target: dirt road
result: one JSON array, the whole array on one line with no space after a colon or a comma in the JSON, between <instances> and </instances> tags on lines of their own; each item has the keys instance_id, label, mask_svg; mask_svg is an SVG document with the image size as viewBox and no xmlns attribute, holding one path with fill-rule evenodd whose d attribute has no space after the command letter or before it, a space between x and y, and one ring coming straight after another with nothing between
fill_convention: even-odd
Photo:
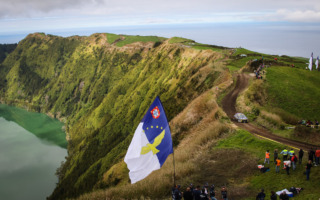
<instances>
[{"instance_id":1,"label":"dirt road","mask_svg":"<svg viewBox=\"0 0 320 200\"><path fill-rule=\"evenodd\" d=\"M298 149L302 148L304 150L309 150L311 147L316 148L320 148L320 146L316 146L311 144L309 144L302 142L295 141L275 135L271 132L267 130L253 125L254 124L248 123L239 123L235 121L233 121L237 126L242 128L250 132L251 133L261 137L273 140L295 148ZM240 92L241 92L248 86L248 82L250 78L250 76L246 74L239 74L237 78L237 81L235 87L230 93L226 95L222 101L222 105L223 109L231 120L235 117L232 116L236 113L236 106L235 108L237 98Z\"/></svg>"}]
</instances>

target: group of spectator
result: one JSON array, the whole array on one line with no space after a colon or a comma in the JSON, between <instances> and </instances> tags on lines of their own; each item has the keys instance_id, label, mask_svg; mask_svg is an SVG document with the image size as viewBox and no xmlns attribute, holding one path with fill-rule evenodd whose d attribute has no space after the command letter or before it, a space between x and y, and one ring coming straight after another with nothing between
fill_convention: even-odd
<instances>
[{"instance_id":1,"label":"group of spectator","mask_svg":"<svg viewBox=\"0 0 320 200\"><path fill-rule=\"evenodd\" d=\"M295 170L298 163L301 165L304 154L304 153L303 149L300 149L298 153L298 158L295 153L295 152L292 148L288 151L285 147L285 149L279 153L283 155L283 161L282 159L283 165L285 170L288 175L290 174L290 169L292 166L292 170ZM306 170L305 175L306 173L306 180L310 180L310 171L312 166L318 166L320 163L320 149L315 149L315 151L312 147L308 152L308 161L306 165ZM277 149L275 149L274 152L274 160L276 173L280 172L281 161L279 157L279 154ZM270 153L268 149L265 154L265 159L264 164L270 164Z\"/></svg>"},{"instance_id":2,"label":"group of spectator","mask_svg":"<svg viewBox=\"0 0 320 200\"><path fill-rule=\"evenodd\" d=\"M194 188L193 184L189 184L191 185L185 189L187 190L185 192L181 192L180 189L180 185L175 185L175 186L172 190L172 199L175 200L181 200L182 198L185 200L217 200L216 195L215 187L214 185L208 186L210 185L206 184L201 189L199 185ZM227 190L225 186L223 186L220 191L221 197L222 200L228 200L227 194L228 196Z\"/></svg>"},{"instance_id":3,"label":"group of spectator","mask_svg":"<svg viewBox=\"0 0 320 200\"><path fill-rule=\"evenodd\" d=\"M317 128L319 128L319 124L318 120L316 120L313 122L310 120L305 120L303 119L299 121L298 124L304 125L308 127Z\"/></svg>"},{"instance_id":4,"label":"group of spectator","mask_svg":"<svg viewBox=\"0 0 320 200\"><path fill-rule=\"evenodd\" d=\"M255 75L257 79L262 79L263 78L261 74L262 72L264 75L265 71L262 69L265 67L264 64L261 64L258 68L258 69L254 71Z\"/></svg>"}]
</instances>

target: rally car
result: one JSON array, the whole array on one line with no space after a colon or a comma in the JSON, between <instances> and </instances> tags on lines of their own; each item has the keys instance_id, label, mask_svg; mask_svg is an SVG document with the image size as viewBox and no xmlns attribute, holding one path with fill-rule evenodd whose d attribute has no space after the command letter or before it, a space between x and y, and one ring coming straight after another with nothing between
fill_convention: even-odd
<instances>
[{"instance_id":1,"label":"rally car","mask_svg":"<svg viewBox=\"0 0 320 200\"><path fill-rule=\"evenodd\" d=\"M242 113L236 113L234 116L237 121L241 123L248 123L248 118Z\"/></svg>"}]
</instances>

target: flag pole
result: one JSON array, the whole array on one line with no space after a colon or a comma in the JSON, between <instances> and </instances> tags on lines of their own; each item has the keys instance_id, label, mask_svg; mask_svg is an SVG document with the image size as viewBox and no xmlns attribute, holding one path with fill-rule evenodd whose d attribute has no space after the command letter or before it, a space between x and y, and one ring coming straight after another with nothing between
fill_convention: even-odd
<instances>
[{"instance_id":1,"label":"flag pole","mask_svg":"<svg viewBox=\"0 0 320 200\"><path fill-rule=\"evenodd\" d=\"M174 149L172 154L173 156L173 170L174 170L173 175L173 179L174 187L176 185L175 178L175 164L174 153Z\"/></svg>"}]
</instances>

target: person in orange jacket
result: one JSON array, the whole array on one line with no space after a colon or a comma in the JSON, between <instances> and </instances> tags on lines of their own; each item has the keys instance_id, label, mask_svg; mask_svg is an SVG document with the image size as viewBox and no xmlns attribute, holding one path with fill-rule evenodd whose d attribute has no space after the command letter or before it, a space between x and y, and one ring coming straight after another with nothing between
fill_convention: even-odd
<instances>
[{"instance_id":1,"label":"person in orange jacket","mask_svg":"<svg viewBox=\"0 0 320 200\"><path fill-rule=\"evenodd\" d=\"M270 164L270 154L268 149L265 154L265 158L264 165L267 161L268 164Z\"/></svg>"},{"instance_id":2,"label":"person in orange jacket","mask_svg":"<svg viewBox=\"0 0 320 200\"><path fill-rule=\"evenodd\" d=\"M279 173L280 171L281 160L278 158L276 160L276 173Z\"/></svg>"}]
</instances>

